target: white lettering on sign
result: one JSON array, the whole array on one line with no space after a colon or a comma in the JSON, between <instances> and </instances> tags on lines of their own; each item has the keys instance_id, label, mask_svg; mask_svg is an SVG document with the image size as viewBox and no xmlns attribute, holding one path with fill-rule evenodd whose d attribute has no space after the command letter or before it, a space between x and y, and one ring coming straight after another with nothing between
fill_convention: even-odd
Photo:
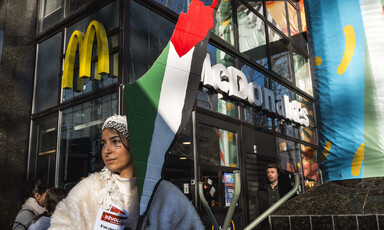
<instances>
[{"instance_id":1,"label":"white lettering on sign","mask_svg":"<svg viewBox=\"0 0 384 230\"><path fill-rule=\"evenodd\" d=\"M246 76L242 71L231 66L227 68L221 63L212 66L208 52L204 61L201 76L201 80L206 87L212 88L218 92L226 94L231 97L241 100L245 100L255 107L259 107L263 110L278 115L278 116L289 120L300 125L309 126L308 109L301 107L301 103L295 100L290 101L288 95L275 95L273 91L261 86L255 82L248 83Z\"/></svg>"}]
</instances>

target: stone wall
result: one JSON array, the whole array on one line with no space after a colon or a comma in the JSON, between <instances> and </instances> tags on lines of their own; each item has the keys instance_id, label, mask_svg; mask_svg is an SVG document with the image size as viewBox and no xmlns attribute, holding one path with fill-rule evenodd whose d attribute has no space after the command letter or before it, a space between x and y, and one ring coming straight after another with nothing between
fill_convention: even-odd
<instances>
[{"instance_id":1,"label":"stone wall","mask_svg":"<svg viewBox=\"0 0 384 230\"><path fill-rule=\"evenodd\" d=\"M307 192L288 201L284 204L270 216L271 223L274 229L346 229L378 229L384 227L384 178L367 178L360 179L337 181L329 181Z\"/></svg>"},{"instance_id":2,"label":"stone wall","mask_svg":"<svg viewBox=\"0 0 384 230\"><path fill-rule=\"evenodd\" d=\"M28 147L32 95L36 44L35 45L37 0L4 0L0 2L0 30L4 33L0 56L0 173L1 177L0 184L0 229L6 229L9 224L13 220L24 201L22 189L26 179Z\"/></svg>"}]
</instances>

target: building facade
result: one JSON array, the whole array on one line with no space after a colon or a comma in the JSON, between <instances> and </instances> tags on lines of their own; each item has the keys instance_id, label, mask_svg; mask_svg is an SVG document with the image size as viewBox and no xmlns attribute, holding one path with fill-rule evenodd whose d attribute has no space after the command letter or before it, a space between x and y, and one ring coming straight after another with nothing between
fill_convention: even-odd
<instances>
[{"instance_id":1,"label":"building facade","mask_svg":"<svg viewBox=\"0 0 384 230\"><path fill-rule=\"evenodd\" d=\"M210 188L205 194L219 223L224 219L233 193L233 170L240 170L242 190L232 223L236 228L242 228L256 218L256 196L259 183L265 179L265 168L268 163L277 163L291 179L294 172L301 175L300 191L304 192L321 183L321 177L317 165L317 150L318 146L312 82L310 53L303 1L286 0L278 1L223 0L219 6L213 33L210 38L201 83L189 125L176 140L166 157L166 164L163 170L163 177L178 186L196 207L206 226L211 225L198 196L197 183L204 182ZM29 137L26 170L27 178L39 178L54 186L70 189L80 180L103 167L99 145L101 127L104 120L112 114L125 114L124 86L135 81L147 71L168 43L180 13L187 11L189 0L119 0L93 1L39 0L37 3L35 57L33 77L33 99L31 104ZM91 66L90 78L78 78L81 66L79 50L83 46L70 39L76 32L97 34L104 28L109 57L109 71L99 74L101 38L92 34L93 39L83 41L92 45L92 56L85 61ZM63 87L63 74L67 59L72 54L73 74L69 86ZM237 94L229 93L225 85L232 81L237 86ZM211 4L213 0L204 0L205 5ZM93 21L97 21L97 26L92 26Z\"/></svg>"}]
</instances>

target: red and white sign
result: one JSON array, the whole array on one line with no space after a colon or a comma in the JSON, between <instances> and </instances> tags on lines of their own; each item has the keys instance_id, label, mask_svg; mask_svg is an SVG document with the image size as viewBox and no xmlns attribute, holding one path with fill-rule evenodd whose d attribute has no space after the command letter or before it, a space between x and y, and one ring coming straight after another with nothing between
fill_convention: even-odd
<instances>
[{"instance_id":1,"label":"red and white sign","mask_svg":"<svg viewBox=\"0 0 384 230\"><path fill-rule=\"evenodd\" d=\"M94 228L94 230L124 230L125 227L128 221L128 219L129 213L125 210L113 204L110 210L106 210L100 209L98 214Z\"/></svg>"}]
</instances>

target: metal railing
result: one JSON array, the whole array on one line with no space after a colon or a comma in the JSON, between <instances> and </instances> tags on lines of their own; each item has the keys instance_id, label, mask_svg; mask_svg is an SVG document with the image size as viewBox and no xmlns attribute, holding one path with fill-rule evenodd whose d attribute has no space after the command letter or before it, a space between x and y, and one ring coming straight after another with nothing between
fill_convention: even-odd
<instances>
[{"instance_id":1,"label":"metal railing","mask_svg":"<svg viewBox=\"0 0 384 230\"><path fill-rule=\"evenodd\" d=\"M220 228L207 202L203 193L203 182L199 182L198 186L199 188L199 195L202 203L207 212L210 219L215 229L227 229L231 220L240 194L241 188L240 175L240 171L237 170L233 172L234 174L235 190L228 210L223 224L222 228ZM295 184L293 188L273 205L247 226L244 230L250 230L254 228L284 203L298 191L300 183L300 178L299 174L295 174Z\"/></svg>"},{"instance_id":2,"label":"metal railing","mask_svg":"<svg viewBox=\"0 0 384 230\"><path fill-rule=\"evenodd\" d=\"M234 181L235 185L234 190L234 194L230 203L222 228L220 228L207 202L203 193L203 182L199 182L198 187L199 185L199 195L202 203L207 212L210 219L215 229L227 229L229 225L233 215L240 193L241 189L240 172L241 171L237 170L233 172L234 174Z\"/></svg>"}]
</instances>

